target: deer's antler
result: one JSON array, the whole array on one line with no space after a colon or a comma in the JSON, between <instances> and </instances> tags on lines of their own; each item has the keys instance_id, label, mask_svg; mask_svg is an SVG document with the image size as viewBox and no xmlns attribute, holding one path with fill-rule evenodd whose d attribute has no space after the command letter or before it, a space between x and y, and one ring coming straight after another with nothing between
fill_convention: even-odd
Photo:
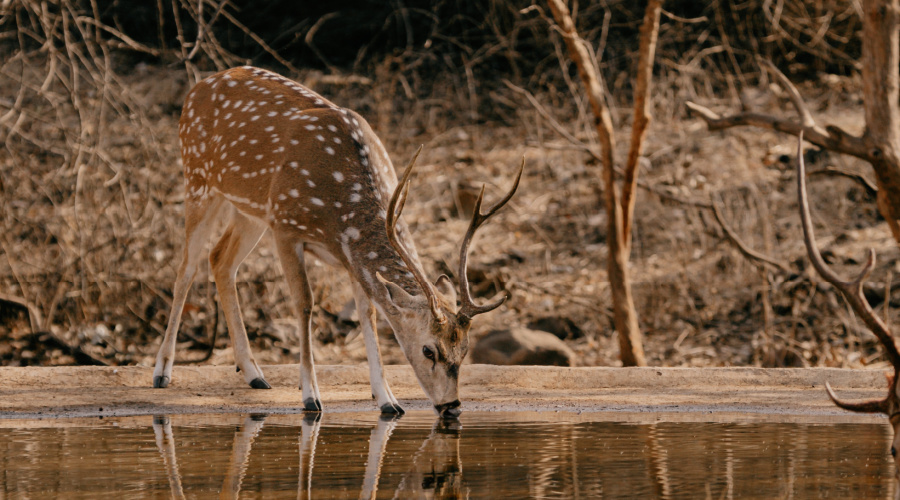
<instances>
[{"instance_id":1,"label":"deer's antler","mask_svg":"<svg viewBox=\"0 0 900 500\"><path fill-rule=\"evenodd\" d=\"M471 221L461 245L459 270L460 294L460 300L461 304L458 316L468 321L476 315L485 313L497 308L508 298L508 294L492 302L480 306L474 303L471 293L467 273L467 262L469 245L477 229L509 201L517 190L525 165L525 158L523 157L522 162L512 187L505 197L490 208L486 213L482 214L481 210L485 189L483 185L475 204Z\"/></svg>"},{"instance_id":2,"label":"deer's antler","mask_svg":"<svg viewBox=\"0 0 900 500\"><path fill-rule=\"evenodd\" d=\"M389 240L419 284L429 302L434 319L440 323L444 323L446 319L442 311L434 288L424 275L401 242L397 233L396 225L406 201L409 189L409 180L417 159L424 146L420 146L411 159L389 202L386 219L386 229Z\"/></svg>"}]
</instances>

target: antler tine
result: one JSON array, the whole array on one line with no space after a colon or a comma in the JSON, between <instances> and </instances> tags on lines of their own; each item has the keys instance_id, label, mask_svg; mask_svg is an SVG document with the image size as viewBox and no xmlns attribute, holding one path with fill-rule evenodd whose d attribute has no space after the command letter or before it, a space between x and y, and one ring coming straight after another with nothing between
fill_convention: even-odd
<instances>
[{"instance_id":1,"label":"antler tine","mask_svg":"<svg viewBox=\"0 0 900 500\"><path fill-rule=\"evenodd\" d=\"M877 337L884 348L895 370L900 370L900 352L893 336L881 318L875 314L864 295L862 289L864 280L868 277L875 265L875 253L873 249L869 251L867 261L860 274L852 281L842 280L827 264L822 257L816 244L810 212L806 188L805 167L802 151L803 131L798 136L798 196L805 244L807 248L809 257L816 271L827 281L837 288L857 314Z\"/></svg>"},{"instance_id":2,"label":"antler tine","mask_svg":"<svg viewBox=\"0 0 900 500\"><path fill-rule=\"evenodd\" d=\"M398 253L422 289L424 294L428 300L435 320L443 324L447 320L441 310L434 288L423 274L400 241L396 226L405 204L408 194L410 183L410 178L417 159L424 146L420 146L412 157L391 197L387 211L386 224L386 230L390 243Z\"/></svg>"},{"instance_id":3,"label":"antler tine","mask_svg":"<svg viewBox=\"0 0 900 500\"><path fill-rule=\"evenodd\" d=\"M483 215L481 211L485 190L484 184L474 206L472 219L461 245L459 274L460 288L460 299L461 305L459 316L470 319L476 315L486 313L499 307L509 297L508 293L496 300L481 306L475 304L471 295L469 283L467 276L467 267L468 249L475 232L486 220L492 216L510 200L517 190L524 170L525 160L524 155L513 185L507 194Z\"/></svg>"},{"instance_id":4,"label":"antler tine","mask_svg":"<svg viewBox=\"0 0 900 500\"><path fill-rule=\"evenodd\" d=\"M409 180L417 159L424 146L420 146L412 157L405 170L393 193L389 203L389 209L387 215L387 228L390 235L396 224L396 221L403 209L408 191Z\"/></svg>"},{"instance_id":5,"label":"antler tine","mask_svg":"<svg viewBox=\"0 0 900 500\"><path fill-rule=\"evenodd\" d=\"M846 402L839 399L827 381L825 385L829 398L839 407L850 411L862 413L883 413L887 414L889 412L888 399L878 400L874 400L856 403Z\"/></svg>"}]
</instances>

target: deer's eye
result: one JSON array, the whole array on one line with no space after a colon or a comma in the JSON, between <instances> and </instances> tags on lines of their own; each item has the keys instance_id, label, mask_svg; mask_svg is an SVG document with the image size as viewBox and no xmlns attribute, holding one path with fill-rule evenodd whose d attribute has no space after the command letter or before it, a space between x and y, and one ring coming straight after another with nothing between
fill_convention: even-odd
<instances>
[{"instance_id":1,"label":"deer's eye","mask_svg":"<svg viewBox=\"0 0 900 500\"><path fill-rule=\"evenodd\" d=\"M893 446L892 445L890 452L891 450L891 455L896 458L897 454L896 448Z\"/></svg>"},{"instance_id":2,"label":"deer's eye","mask_svg":"<svg viewBox=\"0 0 900 500\"><path fill-rule=\"evenodd\" d=\"M435 361L435 354L433 350L427 346L423 346L423 354L426 358L430 360Z\"/></svg>"}]
</instances>

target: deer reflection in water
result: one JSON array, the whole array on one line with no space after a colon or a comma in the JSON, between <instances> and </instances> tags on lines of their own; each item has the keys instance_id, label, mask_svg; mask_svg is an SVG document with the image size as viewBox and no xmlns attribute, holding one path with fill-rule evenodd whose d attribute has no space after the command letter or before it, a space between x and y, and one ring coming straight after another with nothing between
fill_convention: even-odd
<instances>
[{"instance_id":1,"label":"deer reflection in water","mask_svg":"<svg viewBox=\"0 0 900 500\"><path fill-rule=\"evenodd\" d=\"M245 418L240 428L236 430L230 459L220 493L220 498L237 498L248 465L252 443L263 427L267 415L261 414L252 414ZM169 416L154 416L153 425L157 446L162 456L170 486L172 498L181 499L186 497L183 491L181 475L178 466L175 442L171 422Z\"/></svg>"},{"instance_id":2,"label":"deer reflection in water","mask_svg":"<svg viewBox=\"0 0 900 500\"><path fill-rule=\"evenodd\" d=\"M394 491L393 498L457 498L469 496L462 492L462 469L459 450L461 425L457 420L437 419L429 434L407 464L390 463L393 469L402 464L407 467ZM254 414L246 417L235 432L231 455L220 490L219 498L238 498L249 460L253 442L262 430L267 415ZM376 498L384 464L388 442L402 416L382 415L370 433L364 476L359 498ZM311 413L304 416L300 424L299 452L298 499L317 498L313 476L317 448L322 420L322 413ZM181 499L185 497L171 422L168 416L157 416L152 419L156 442L164 463L172 498Z\"/></svg>"},{"instance_id":3,"label":"deer reflection in water","mask_svg":"<svg viewBox=\"0 0 900 500\"><path fill-rule=\"evenodd\" d=\"M410 469L404 475L393 498L461 498L468 497L468 492L462 493L462 466L459 449L461 426L458 420L438 419L434 424L430 435L422 444L414 456Z\"/></svg>"},{"instance_id":4,"label":"deer reflection in water","mask_svg":"<svg viewBox=\"0 0 900 500\"><path fill-rule=\"evenodd\" d=\"M438 418L433 425L431 432L413 456L412 460L395 491L394 498L459 498L466 495L461 495L462 471L459 449L459 441L461 426L458 420ZM401 417L382 415L371 432L363 485L359 499L376 499L388 443ZM318 416L314 418L305 418L301 441L301 498L314 498L314 491L312 481L315 450L319 432L320 420ZM303 487L305 483L305 496Z\"/></svg>"}]
</instances>

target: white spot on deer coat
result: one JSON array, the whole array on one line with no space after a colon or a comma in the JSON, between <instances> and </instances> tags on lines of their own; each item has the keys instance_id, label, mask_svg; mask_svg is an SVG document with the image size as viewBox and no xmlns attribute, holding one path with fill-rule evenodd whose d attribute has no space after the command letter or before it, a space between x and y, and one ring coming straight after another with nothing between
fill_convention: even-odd
<instances>
[{"instance_id":1,"label":"white spot on deer coat","mask_svg":"<svg viewBox=\"0 0 900 500\"><path fill-rule=\"evenodd\" d=\"M344 232L345 235L349 238L353 240L358 240L360 237L360 232L358 228L354 227L348 227Z\"/></svg>"}]
</instances>

